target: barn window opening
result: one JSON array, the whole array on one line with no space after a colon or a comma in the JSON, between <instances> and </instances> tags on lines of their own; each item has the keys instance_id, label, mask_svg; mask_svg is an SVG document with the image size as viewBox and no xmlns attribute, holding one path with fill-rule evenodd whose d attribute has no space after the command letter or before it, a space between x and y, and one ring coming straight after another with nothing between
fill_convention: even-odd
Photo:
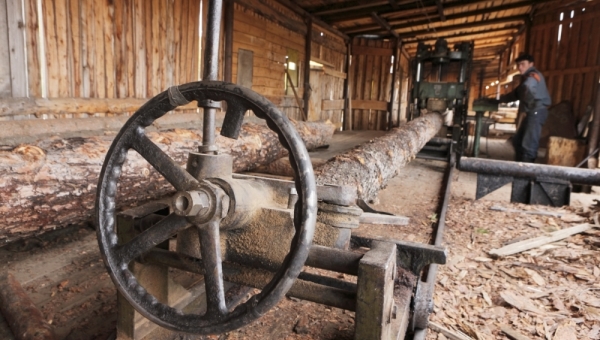
<instances>
[{"instance_id":1,"label":"barn window opening","mask_svg":"<svg viewBox=\"0 0 600 340\"><path fill-rule=\"evenodd\" d=\"M558 42L562 41L561 40L562 32L562 24L560 24L558 30ZM562 23L564 16L564 12L561 12L560 15L560 20Z\"/></svg>"},{"instance_id":2,"label":"barn window opening","mask_svg":"<svg viewBox=\"0 0 600 340\"><path fill-rule=\"evenodd\" d=\"M573 19L574 17L574 15L575 11L573 10L572 9L570 18ZM572 21L569 25L569 28L572 28L573 23Z\"/></svg>"}]
</instances>

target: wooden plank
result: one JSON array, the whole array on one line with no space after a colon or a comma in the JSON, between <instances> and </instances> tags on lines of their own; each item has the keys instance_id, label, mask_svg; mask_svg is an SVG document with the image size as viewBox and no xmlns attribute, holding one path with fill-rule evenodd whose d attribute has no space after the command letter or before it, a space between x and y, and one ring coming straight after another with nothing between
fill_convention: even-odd
<instances>
[{"instance_id":1,"label":"wooden plank","mask_svg":"<svg viewBox=\"0 0 600 340\"><path fill-rule=\"evenodd\" d=\"M80 13L79 18L81 25L82 38L81 43L82 88L82 96L86 98L93 97L95 93L95 82L91 81L94 68L94 56L93 52L94 48L93 35L94 27L94 17L93 4L90 2L82 1L80 4Z\"/></svg>"},{"instance_id":2,"label":"wooden plank","mask_svg":"<svg viewBox=\"0 0 600 340\"><path fill-rule=\"evenodd\" d=\"M127 65L126 62L125 47L124 30L126 22L124 10L125 5L123 0L113 0L114 8L114 46L115 72L116 98L123 98L127 96L127 78L126 69Z\"/></svg>"},{"instance_id":3,"label":"wooden plank","mask_svg":"<svg viewBox=\"0 0 600 340\"><path fill-rule=\"evenodd\" d=\"M23 33L25 28L22 24L27 21L23 16L23 1L17 0L6 0L7 23L10 64L10 78L12 97L22 97L28 95L27 59L25 54L26 46L25 38Z\"/></svg>"},{"instance_id":4,"label":"wooden plank","mask_svg":"<svg viewBox=\"0 0 600 340\"><path fill-rule=\"evenodd\" d=\"M188 76L187 82L192 81L196 78L194 74L195 65L193 64L197 61L194 58L194 49L195 43L194 39L196 35L194 34L194 30L198 30L196 25L198 14L199 6L205 4L197 4L197 1L190 0L190 13L188 14L189 18L189 28L186 32L187 34L186 57L186 72ZM204 64L204 56L202 56L201 59ZM203 13L205 19L207 15ZM205 40L205 37L202 37L203 41ZM202 30L205 32L205 29Z\"/></svg>"},{"instance_id":5,"label":"wooden plank","mask_svg":"<svg viewBox=\"0 0 600 340\"><path fill-rule=\"evenodd\" d=\"M114 45L113 46L114 26L114 6L112 1L107 1L103 7L104 19L104 40L105 66L106 88L106 98L116 98L115 73L115 62L122 62L119 60L115 60ZM119 23L120 26L122 23Z\"/></svg>"},{"instance_id":6,"label":"wooden plank","mask_svg":"<svg viewBox=\"0 0 600 340\"><path fill-rule=\"evenodd\" d=\"M173 47L172 45L174 61L173 62L173 76L174 74L173 80L174 84L183 84L180 80L180 72L179 57L178 55L180 50L181 38L181 30L185 28L181 26L182 20L182 11L183 1L174 1L173 8L173 28L174 32L173 39Z\"/></svg>"},{"instance_id":7,"label":"wooden plank","mask_svg":"<svg viewBox=\"0 0 600 340\"><path fill-rule=\"evenodd\" d=\"M125 97L131 97L135 96L135 64L134 36L135 32L134 25L134 12L133 14L134 6L133 1L125 1L124 11L125 29L124 27L125 44L126 66L126 72L127 88L125 93Z\"/></svg>"},{"instance_id":8,"label":"wooden plank","mask_svg":"<svg viewBox=\"0 0 600 340\"><path fill-rule=\"evenodd\" d=\"M199 43L200 39L199 35L200 19L199 15L202 13L205 19L201 22L206 22L207 16L208 11L203 9L201 13L201 5L208 3L204 1L201 3L198 1L193 1L193 12L191 13L193 21L193 25L190 31L192 42L192 55L190 56L192 64L191 71L192 81L196 81L201 79L200 74L200 65L199 61L201 58L199 54Z\"/></svg>"},{"instance_id":9,"label":"wooden plank","mask_svg":"<svg viewBox=\"0 0 600 340\"><path fill-rule=\"evenodd\" d=\"M389 104L385 101L371 100L352 100L352 106L354 109L369 110L375 110L386 111L387 109L387 104Z\"/></svg>"},{"instance_id":10,"label":"wooden plank","mask_svg":"<svg viewBox=\"0 0 600 340\"><path fill-rule=\"evenodd\" d=\"M154 11L153 1L143 1L145 28L144 36L146 51L146 64L145 77L144 79L146 83L146 93L143 97L152 97L157 94L154 89L153 83L155 75L154 71L153 60L153 51L156 47L153 43L153 9Z\"/></svg>"},{"instance_id":11,"label":"wooden plank","mask_svg":"<svg viewBox=\"0 0 600 340\"><path fill-rule=\"evenodd\" d=\"M58 59L57 42L56 29L55 25L54 4L53 2L43 2L42 4L44 19L44 28L46 44L46 59L48 74L48 97L59 97L59 88L60 68Z\"/></svg>"},{"instance_id":12,"label":"wooden plank","mask_svg":"<svg viewBox=\"0 0 600 340\"><path fill-rule=\"evenodd\" d=\"M144 32L145 23L144 6L144 0L133 0L134 23L135 22L133 35L135 40L133 41L135 53L135 98L142 98L146 97L147 93L146 71L147 69L146 63L147 59L146 42Z\"/></svg>"},{"instance_id":13,"label":"wooden plank","mask_svg":"<svg viewBox=\"0 0 600 340\"><path fill-rule=\"evenodd\" d=\"M567 65L575 67L578 65L578 61L579 53L581 53L580 37L581 33L581 21L577 21L572 24L569 42L567 61ZM587 34L589 35L589 31Z\"/></svg>"},{"instance_id":14,"label":"wooden plank","mask_svg":"<svg viewBox=\"0 0 600 340\"><path fill-rule=\"evenodd\" d=\"M583 74L592 73L600 70L600 65L597 66L589 66L578 68L568 68L560 70L548 71L543 71L544 76L548 77L553 76L559 76L573 74L578 74L585 73Z\"/></svg>"},{"instance_id":15,"label":"wooden plank","mask_svg":"<svg viewBox=\"0 0 600 340\"><path fill-rule=\"evenodd\" d=\"M549 70L555 70L557 69L558 61L559 41L557 40L558 32L558 25L557 25L550 27L550 28L552 32L551 37L552 37L550 51L550 57Z\"/></svg>"},{"instance_id":16,"label":"wooden plank","mask_svg":"<svg viewBox=\"0 0 600 340\"><path fill-rule=\"evenodd\" d=\"M571 94L571 98L573 105L573 113L575 117L580 117L584 114L585 108L587 104L582 103L581 98L583 83L583 74L574 74L573 85Z\"/></svg>"},{"instance_id":17,"label":"wooden plank","mask_svg":"<svg viewBox=\"0 0 600 340\"><path fill-rule=\"evenodd\" d=\"M67 15L66 0L55 0L54 2L56 31L58 66L59 75L58 82L58 95L61 97L70 97L69 89L70 85L67 61L68 59L67 35L68 37L67 26Z\"/></svg>"},{"instance_id":18,"label":"wooden plank","mask_svg":"<svg viewBox=\"0 0 600 340\"><path fill-rule=\"evenodd\" d=\"M392 50L387 48L379 48L368 46L354 45L353 44L352 49L354 55L368 55L387 56L391 56L392 54Z\"/></svg>"},{"instance_id":19,"label":"wooden plank","mask_svg":"<svg viewBox=\"0 0 600 340\"><path fill-rule=\"evenodd\" d=\"M324 99L325 100L322 100L321 110L325 111L332 110L340 110L344 108L344 104L345 100L343 99L328 100Z\"/></svg>"},{"instance_id":20,"label":"wooden plank","mask_svg":"<svg viewBox=\"0 0 600 340\"><path fill-rule=\"evenodd\" d=\"M69 12L70 34L70 42L72 54L72 69L71 73L72 97L81 97L83 92L82 83L82 54L81 24L80 20L81 16L80 9L80 1L70 0L69 3Z\"/></svg>"},{"instance_id":21,"label":"wooden plank","mask_svg":"<svg viewBox=\"0 0 600 340\"><path fill-rule=\"evenodd\" d=\"M589 46L590 46L590 40L594 38L592 34L589 34L593 29L595 25L591 19L581 21L581 27L580 46L578 46L578 56L576 65L578 68L585 67L587 59Z\"/></svg>"},{"instance_id":22,"label":"wooden plank","mask_svg":"<svg viewBox=\"0 0 600 340\"><path fill-rule=\"evenodd\" d=\"M168 65L167 36L167 18L168 14L167 9L167 1L158 1L158 12L154 12L154 20L158 22L158 28L159 26L158 35L158 63L159 67L158 72L154 75L158 78L157 85L157 93L161 92L167 88L167 80L166 73Z\"/></svg>"},{"instance_id":23,"label":"wooden plank","mask_svg":"<svg viewBox=\"0 0 600 340\"><path fill-rule=\"evenodd\" d=\"M546 244L559 241L573 235L581 233L592 228L592 225L586 223L553 232L546 236L542 236L518 242L510 244L504 247L490 250L488 253L494 256L508 256L539 247Z\"/></svg>"},{"instance_id":24,"label":"wooden plank","mask_svg":"<svg viewBox=\"0 0 600 340\"><path fill-rule=\"evenodd\" d=\"M174 17L175 13L174 8L174 3L175 2L171 1L167 3L167 16L166 29L167 35L166 40L167 42L166 47L167 55L166 57L167 61L166 76L167 76L165 89L176 84L174 75L176 66L175 65L175 40Z\"/></svg>"},{"instance_id":25,"label":"wooden plank","mask_svg":"<svg viewBox=\"0 0 600 340\"><path fill-rule=\"evenodd\" d=\"M28 81L29 96L39 97L42 96L41 80L42 68L39 58L40 51L38 48L39 43L38 40L38 17L37 2L34 0L26 0L26 17L27 29L26 33L27 45L27 59Z\"/></svg>"},{"instance_id":26,"label":"wooden plank","mask_svg":"<svg viewBox=\"0 0 600 340\"><path fill-rule=\"evenodd\" d=\"M104 14L105 8L105 2L97 1L93 1L94 21L95 26L92 35L95 44L94 48L95 64L94 80L96 84L96 92L95 97L100 98L106 98L106 81L105 66L104 22L105 18Z\"/></svg>"}]
</instances>

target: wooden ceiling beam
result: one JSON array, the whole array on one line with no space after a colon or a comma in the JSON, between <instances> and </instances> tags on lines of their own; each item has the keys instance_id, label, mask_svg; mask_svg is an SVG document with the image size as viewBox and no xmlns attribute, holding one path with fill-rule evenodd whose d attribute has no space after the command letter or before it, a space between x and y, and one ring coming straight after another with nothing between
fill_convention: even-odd
<instances>
[{"instance_id":1,"label":"wooden ceiling beam","mask_svg":"<svg viewBox=\"0 0 600 340\"><path fill-rule=\"evenodd\" d=\"M460 19L473 16L488 14L495 12L530 6L539 2L540 1L526 0L493 7L484 8L462 13L457 13L446 16L446 20ZM396 20L388 22L393 30L399 30L425 25L442 22L440 18L426 18L419 20L407 22L404 20ZM348 34L357 34L362 33L364 34L375 33L380 30L379 25L371 24L358 26L348 29L342 29L342 31Z\"/></svg>"},{"instance_id":2,"label":"wooden ceiling beam","mask_svg":"<svg viewBox=\"0 0 600 340\"><path fill-rule=\"evenodd\" d=\"M392 34L395 38L399 38L399 36L397 32L391 28L391 27L387 21L379 16L374 12L371 13L373 20L374 20L383 28L388 31L388 33Z\"/></svg>"},{"instance_id":3,"label":"wooden ceiling beam","mask_svg":"<svg viewBox=\"0 0 600 340\"><path fill-rule=\"evenodd\" d=\"M349 36L332 26L328 23L313 15L308 12L294 2L290 0L278 0L278 2L305 18L310 18L313 23L326 29L345 40L345 41L349 41Z\"/></svg>"},{"instance_id":4,"label":"wooden ceiling beam","mask_svg":"<svg viewBox=\"0 0 600 340\"><path fill-rule=\"evenodd\" d=\"M435 0L422 0L422 4L418 1L411 1L399 4L398 10L394 10L389 4L380 5L379 2L371 2L369 6L364 3L351 10L327 14L316 12L313 14L332 24L352 20L368 19L371 12L375 11L384 18L392 16L407 17L406 13L413 13L414 16L423 17L425 12L429 13L430 11L437 12L438 8ZM445 10L460 8L470 5L482 5L493 2L489 0L462 0L457 2L448 3L443 6Z\"/></svg>"},{"instance_id":5,"label":"wooden ceiling beam","mask_svg":"<svg viewBox=\"0 0 600 340\"><path fill-rule=\"evenodd\" d=\"M506 27L490 29L483 31L467 31L458 33L454 32L450 34L442 35L434 35L422 37L407 38L403 40L403 44L407 45L412 44L416 44L420 42L434 41L440 38L448 39L453 38L469 39L467 38L474 37L471 39L484 39L478 37L481 35L487 35L493 34L491 36L507 35L512 36L513 31L517 31L520 27L520 25L515 25ZM493 33L497 33L502 31L502 33L494 35Z\"/></svg>"},{"instance_id":6,"label":"wooden ceiling beam","mask_svg":"<svg viewBox=\"0 0 600 340\"><path fill-rule=\"evenodd\" d=\"M365 1L358 0L356 1L352 1L311 8L307 9L308 12L314 15L323 17L326 16L333 16L348 13L358 12L367 14L373 11L379 12L380 11L390 11L393 5L390 4L391 0L382 0L365 3ZM399 11L414 1L395 1ZM434 2L431 0L422 0L425 2Z\"/></svg>"},{"instance_id":7,"label":"wooden ceiling beam","mask_svg":"<svg viewBox=\"0 0 600 340\"><path fill-rule=\"evenodd\" d=\"M435 0L435 1L439 16L442 22L445 21L446 21L446 17L444 14L444 8L442 2L442 0Z\"/></svg>"},{"instance_id":8,"label":"wooden ceiling beam","mask_svg":"<svg viewBox=\"0 0 600 340\"><path fill-rule=\"evenodd\" d=\"M457 30L474 28L479 27L500 24L508 23L513 22L522 22L526 20L528 16L522 15L518 16L513 16L494 19L482 21L454 25L442 27L436 27L436 33L448 32L452 32ZM418 37L424 34L431 34L431 29L424 29L423 30L399 33L400 38Z\"/></svg>"}]
</instances>

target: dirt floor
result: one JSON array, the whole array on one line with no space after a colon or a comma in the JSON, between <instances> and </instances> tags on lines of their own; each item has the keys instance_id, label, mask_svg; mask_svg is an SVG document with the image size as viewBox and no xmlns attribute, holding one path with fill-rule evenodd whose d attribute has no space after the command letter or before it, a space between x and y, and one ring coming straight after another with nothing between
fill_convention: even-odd
<instances>
[{"instance_id":1,"label":"dirt floor","mask_svg":"<svg viewBox=\"0 0 600 340\"><path fill-rule=\"evenodd\" d=\"M474 201L475 178L473 174L455 172L452 182L452 198L447 215L445 244L449 251L449 262L440 268L435 295L435 309L430 319L434 328L443 332L429 331L427 339L451 339L446 331L462 332L474 339L507 339L506 331L516 331L530 339L600 339L600 255L600 231L593 229L554 243L509 256L494 258L487 253L493 248L592 221L593 210L580 208L555 208L509 204L507 199L511 188L504 187L480 201ZM58 339L108 339L113 337L116 321L116 291L105 269L99 254L94 231L87 225L57 233L49 238L34 239L0 248L0 270L13 272L56 332ZM377 235L415 242L429 242L436 215L445 162L417 159L409 164L379 195L374 208L409 217L411 222L406 226L362 225L355 233ZM263 317L245 328L216 336L199 336L163 331L154 339L352 339L354 332L354 313L292 298L285 298ZM561 217L491 210L493 206L528 211L557 212ZM0 339L14 339L0 316ZM580 201L591 202L587 197ZM346 275L342 279L353 280Z\"/></svg>"}]
</instances>

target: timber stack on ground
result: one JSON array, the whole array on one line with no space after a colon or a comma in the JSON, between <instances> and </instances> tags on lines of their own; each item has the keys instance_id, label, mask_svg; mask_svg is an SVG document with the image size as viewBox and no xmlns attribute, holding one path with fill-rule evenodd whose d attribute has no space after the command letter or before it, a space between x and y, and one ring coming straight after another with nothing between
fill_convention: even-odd
<instances>
[{"instance_id":1,"label":"timber stack on ground","mask_svg":"<svg viewBox=\"0 0 600 340\"><path fill-rule=\"evenodd\" d=\"M4 243L36 235L72 224L84 223L90 220L93 213L98 176L113 137L105 136L63 139L58 137L41 141L33 145L21 145L9 151L0 151L0 202L0 217L3 223L0 233L0 242ZM245 124L238 140L217 136L217 143L220 152L233 155L233 171L247 171L261 165L268 164L286 155L287 151L281 145L276 134L265 125ZM157 199L173 191L173 187L136 152L130 151L120 179L117 201L121 207ZM171 131L147 132L149 138L178 163L185 167L188 152L197 150L202 137L197 131L176 129ZM329 123L307 122L293 122L308 150L329 143L335 127Z\"/></svg>"}]
</instances>

